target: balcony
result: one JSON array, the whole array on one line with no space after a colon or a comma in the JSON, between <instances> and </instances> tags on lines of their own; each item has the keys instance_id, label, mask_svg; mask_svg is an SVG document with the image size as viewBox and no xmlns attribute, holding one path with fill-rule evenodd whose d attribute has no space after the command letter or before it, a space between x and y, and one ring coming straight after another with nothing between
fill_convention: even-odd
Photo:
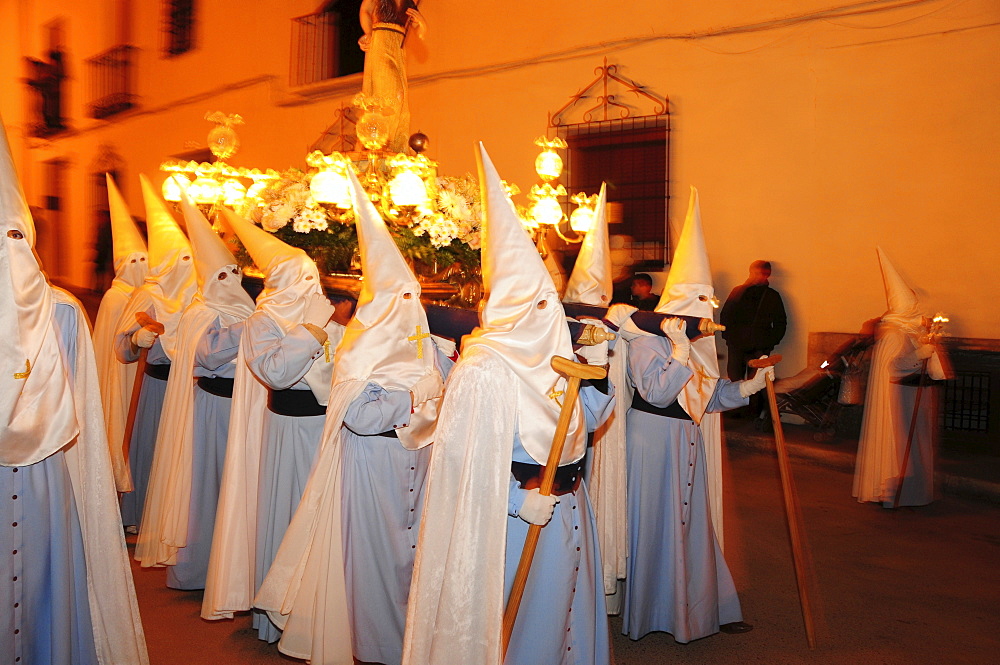
<instances>
[{"instance_id":1,"label":"balcony","mask_svg":"<svg viewBox=\"0 0 1000 665\"><path fill-rule=\"evenodd\" d=\"M361 72L364 65L364 54L356 43L362 34L356 9L349 12L337 9L320 12L292 19L292 43L290 83L293 87L307 86L340 77Z\"/></svg>"},{"instance_id":2,"label":"balcony","mask_svg":"<svg viewBox=\"0 0 1000 665\"><path fill-rule=\"evenodd\" d=\"M130 109L136 106L133 81L133 72L136 47L129 45L119 45L87 60L91 84L91 101L89 105L89 116L96 119L103 119Z\"/></svg>"}]
</instances>

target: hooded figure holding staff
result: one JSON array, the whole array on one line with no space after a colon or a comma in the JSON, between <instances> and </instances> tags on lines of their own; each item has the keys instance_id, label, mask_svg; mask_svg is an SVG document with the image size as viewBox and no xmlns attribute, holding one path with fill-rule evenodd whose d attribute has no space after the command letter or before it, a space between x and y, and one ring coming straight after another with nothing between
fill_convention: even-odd
<instances>
[{"instance_id":1,"label":"hooded figure holding staff","mask_svg":"<svg viewBox=\"0 0 1000 665\"><path fill-rule=\"evenodd\" d=\"M113 245L113 259L115 275L111 285L102 298L94 326L93 337L105 419L117 489L121 492L132 491L132 482L123 453L123 438L129 404L129 390L135 381L136 363L120 363L114 353L113 344L117 324L134 290L143 284L148 271L148 254L145 242L134 221L120 192L110 174L106 173Z\"/></svg>"},{"instance_id":2,"label":"hooded figure holding staff","mask_svg":"<svg viewBox=\"0 0 1000 665\"><path fill-rule=\"evenodd\" d=\"M924 319L915 293L904 281L880 246L877 251L882 273L888 308L877 329L865 403L865 409L858 449L852 495L860 502L882 502L885 507L928 505L934 498L934 460L937 429L936 400L933 386L923 384L947 378L943 354ZM910 442L908 457L906 453L908 438Z\"/></svg>"},{"instance_id":3,"label":"hooded figure holding staff","mask_svg":"<svg viewBox=\"0 0 1000 665\"><path fill-rule=\"evenodd\" d=\"M122 495L122 521L130 531L137 532L141 520L154 453L161 411L172 360L178 352L178 326L183 312L195 294L197 286L190 244L162 199L145 176L140 175L147 216L150 268L143 284L133 292L118 321L114 344L115 355L121 363L134 363L139 360L141 349L147 349L145 372L132 431L123 434L130 439L123 444L128 451L128 462L132 477L133 491ZM164 332L160 335L148 324L141 326L136 315L143 315L163 326Z\"/></svg>"},{"instance_id":4,"label":"hooded figure holding staff","mask_svg":"<svg viewBox=\"0 0 1000 665\"><path fill-rule=\"evenodd\" d=\"M552 357L574 358L562 305L542 260L522 226L485 149L479 145L480 177L485 207L483 255L483 276L488 295L480 314L481 326L463 340L462 356L448 378L436 430L408 610L403 663L427 665L450 663L498 665L502 660L502 618L529 525L543 525L507 653L507 662L522 664L610 663L610 645L595 524L579 464L586 450L586 433L607 417L614 397L591 385L581 389L579 401L569 406L571 417L551 497L539 493L540 478L551 448L568 381L551 367Z\"/></svg>"},{"instance_id":5,"label":"hooded figure holding staff","mask_svg":"<svg viewBox=\"0 0 1000 665\"><path fill-rule=\"evenodd\" d=\"M765 387L765 375L774 369L759 370L751 380L733 383L719 376L714 336L689 341L681 319L664 319L661 326L667 337L652 336L627 324L620 331L627 343L627 377L634 390L627 415L628 563L622 631L634 640L652 631L669 632L682 644L714 633L728 625L727 632L744 632L752 627L743 622L738 596L721 548L721 442L719 412L748 404L749 395ZM714 298L710 269L702 231L697 191L693 187L687 215L657 312L711 318Z\"/></svg>"}]
</instances>

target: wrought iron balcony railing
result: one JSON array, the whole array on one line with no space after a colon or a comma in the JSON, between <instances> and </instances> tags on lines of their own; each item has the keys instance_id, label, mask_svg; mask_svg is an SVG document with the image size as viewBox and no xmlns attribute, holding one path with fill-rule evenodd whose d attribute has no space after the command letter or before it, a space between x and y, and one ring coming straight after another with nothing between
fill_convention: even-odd
<instances>
[{"instance_id":1,"label":"wrought iron balcony railing","mask_svg":"<svg viewBox=\"0 0 1000 665\"><path fill-rule=\"evenodd\" d=\"M90 75L92 95L88 114L94 119L102 119L135 107L137 102L133 83L136 47L129 45L119 45L87 60Z\"/></svg>"}]
</instances>

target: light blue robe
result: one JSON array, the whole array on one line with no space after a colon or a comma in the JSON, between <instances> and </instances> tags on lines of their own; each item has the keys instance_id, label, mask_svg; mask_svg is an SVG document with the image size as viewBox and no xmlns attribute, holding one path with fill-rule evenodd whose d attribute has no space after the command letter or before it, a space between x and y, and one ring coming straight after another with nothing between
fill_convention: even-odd
<instances>
[{"instance_id":1,"label":"light blue robe","mask_svg":"<svg viewBox=\"0 0 1000 665\"><path fill-rule=\"evenodd\" d=\"M316 456L325 422L325 415L297 417L278 415L266 409L264 419L258 488L255 593L263 582L300 500ZM254 375L263 383L273 389L310 390L303 378L315 360L322 356L324 349L308 330L299 325L286 334L265 312L256 312L246 320L244 332L248 343L247 363ZM253 625L262 641L276 642L282 633L262 611L254 610Z\"/></svg>"},{"instance_id":2,"label":"light blue robe","mask_svg":"<svg viewBox=\"0 0 1000 665\"><path fill-rule=\"evenodd\" d=\"M122 494L121 500L122 520L124 526L140 526L154 454L156 440L167 381L144 375L128 455L134 491ZM138 361L140 350L135 350L131 342L131 334L120 333L115 336L114 350L119 362L129 363ZM147 353L147 365L169 365L170 361L157 338ZM155 320L155 309L151 307L145 313ZM130 395L132 386L125 386Z\"/></svg>"},{"instance_id":3,"label":"light blue robe","mask_svg":"<svg viewBox=\"0 0 1000 665\"><path fill-rule=\"evenodd\" d=\"M652 631L670 632L678 643L685 643L718 632L719 625L743 620L734 582L716 539L709 506L704 446L700 428L694 422L629 409L627 417L627 466L629 549L623 616L623 633L636 640ZM676 400L692 371L671 358L671 345L665 337L641 337L630 343L628 362L629 379L646 402L664 408ZM748 404L748 399L740 397L738 384L720 378L709 403L707 412L717 412Z\"/></svg>"},{"instance_id":4,"label":"light blue robe","mask_svg":"<svg viewBox=\"0 0 1000 665\"><path fill-rule=\"evenodd\" d=\"M413 451L405 449L397 438L380 434L408 425L412 407L409 391L385 389L376 383L370 383L348 408L341 437L342 453L342 512L345 577L354 654L359 661L395 665L401 662L407 603L422 512L425 480L431 453L431 445ZM454 363L438 351L437 364L444 379Z\"/></svg>"},{"instance_id":5,"label":"light blue robe","mask_svg":"<svg viewBox=\"0 0 1000 665\"><path fill-rule=\"evenodd\" d=\"M585 482L581 481L578 491L561 496L550 522L542 528L509 646L505 662L511 665L606 665L611 662L609 631L596 526ZM506 604L530 525L516 515L527 494L512 476L508 510L504 589ZM592 387L583 387L580 391L589 432L610 416L615 393L604 394ZM520 440L516 436L513 451L513 461L537 464L524 450Z\"/></svg>"},{"instance_id":6,"label":"light blue robe","mask_svg":"<svg viewBox=\"0 0 1000 665\"><path fill-rule=\"evenodd\" d=\"M187 545L177 551L176 564L167 568L167 587L185 590L203 589L205 585L215 521L215 517L224 463L232 399L204 391L196 384L194 388L194 418L192 464L192 479L187 538ZM232 362L236 357L244 325L241 321L223 328L217 318L199 342L195 354L194 376L233 379L236 365Z\"/></svg>"},{"instance_id":7,"label":"light blue robe","mask_svg":"<svg viewBox=\"0 0 1000 665\"><path fill-rule=\"evenodd\" d=\"M0 663L32 665L97 665L97 659L90 611L84 548L74 493L64 454L61 450L34 464L20 467L0 467L0 588ZM53 310L66 367L75 368L77 324L76 313L72 305L57 303Z\"/></svg>"}]
</instances>

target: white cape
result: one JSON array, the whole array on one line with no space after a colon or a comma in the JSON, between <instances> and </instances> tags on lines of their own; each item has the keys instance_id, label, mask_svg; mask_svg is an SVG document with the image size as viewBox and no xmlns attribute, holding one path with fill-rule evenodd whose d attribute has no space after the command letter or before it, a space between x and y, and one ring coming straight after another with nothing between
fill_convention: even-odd
<instances>
[{"instance_id":1,"label":"white cape","mask_svg":"<svg viewBox=\"0 0 1000 665\"><path fill-rule=\"evenodd\" d=\"M132 293L135 288L116 278L102 299L94 327L93 340L112 466L118 492L131 492L133 488L128 460L123 451L124 431L131 394L137 368L137 363L121 363L114 354L114 345L117 325Z\"/></svg>"},{"instance_id":2,"label":"white cape","mask_svg":"<svg viewBox=\"0 0 1000 665\"><path fill-rule=\"evenodd\" d=\"M52 289L54 301L71 304L77 312L77 357L73 390L75 407L80 429L79 437L64 449L79 513L85 550L90 606L98 658L102 665L148 665L148 657L127 552L108 451L107 436L101 408L96 365L89 327L81 305L70 295L58 289Z\"/></svg>"},{"instance_id":3,"label":"white cape","mask_svg":"<svg viewBox=\"0 0 1000 665\"><path fill-rule=\"evenodd\" d=\"M601 554L603 583L606 595L616 594L619 580L626 578L628 547L626 438L626 415L632 401L634 390L627 377L627 360L628 342L620 338L610 358L609 379L615 388L617 396L612 416L595 431L591 465L590 496L597 526L598 540Z\"/></svg>"},{"instance_id":4,"label":"white cape","mask_svg":"<svg viewBox=\"0 0 1000 665\"><path fill-rule=\"evenodd\" d=\"M517 418L510 405L517 404L520 381L490 347L480 347L465 354L450 374L445 388L428 473L423 514L408 605L402 664L407 665L501 665L501 633L504 598L506 528L511 456Z\"/></svg>"},{"instance_id":5,"label":"white cape","mask_svg":"<svg viewBox=\"0 0 1000 665\"><path fill-rule=\"evenodd\" d=\"M273 562L254 602L255 607L267 610L272 621L284 631L278 645L280 651L292 657L308 660L315 665L350 665L354 663L344 572L341 517L341 433L346 410L367 385L367 380L343 381L334 386L330 396L321 446L302 497Z\"/></svg>"},{"instance_id":6,"label":"white cape","mask_svg":"<svg viewBox=\"0 0 1000 665\"><path fill-rule=\"evenodd\" d=\"M178 549L187 545L187 538L193 469L194 421L194 383L193 372L197 347L209 326L221 315L197 299L185 311L178 326L178 338L170 376L166 388L139 536L137 540L134 558L144 567L175 565Z\"/></svg>"},{"instance_id":7,"label":"white cape","mask_svg":"<svg viewBox=\"0 0 1000 665\"><path fill-rule=\"evenodd\" d=\"M267 389L252 373L246 363L247 338L245 334L241 340L236 362L229 431L215 526L201 614L202 618L210 620L232 618L234 612L249 610L253 599L257 524L256 513L261 450L263 434L263 412L267 407Z\"/></svg>"}]
</instances>

